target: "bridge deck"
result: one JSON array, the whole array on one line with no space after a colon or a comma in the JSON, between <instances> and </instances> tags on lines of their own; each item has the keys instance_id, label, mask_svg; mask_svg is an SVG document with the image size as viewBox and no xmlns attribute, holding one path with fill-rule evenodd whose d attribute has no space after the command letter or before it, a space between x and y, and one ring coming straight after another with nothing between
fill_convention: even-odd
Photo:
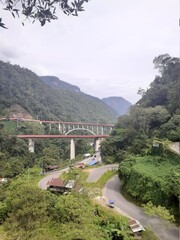
<instances>
[{"instance_id":1,"label":"bridge deck","mask_svg":"<svg viewBox=\"0 0 180 240\"><path fill-rule=\"evenodd\" d=\"M69 139L78 138L95 138L93 139L98 138L105 138L109 136L110 135L18 135L15 137L20 138L27 139L42 138L71 138Z\"/></svg>"}]
</instances>

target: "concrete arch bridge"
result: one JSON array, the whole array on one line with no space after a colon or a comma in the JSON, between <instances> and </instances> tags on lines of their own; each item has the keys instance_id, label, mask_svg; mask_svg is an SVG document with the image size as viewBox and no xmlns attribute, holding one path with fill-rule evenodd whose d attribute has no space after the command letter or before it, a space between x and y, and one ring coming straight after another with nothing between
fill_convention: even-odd
<instances>
[{"instance_id":1,"label":"concrete arch bridge","mask_svg":"<svg viewBox=\"0 0 180 240\"><path fill-rule=\"evenodd\" d=\"M22 119L16 119L12 118L14 119L7 119L10 120L17 121L17 125L19 120L20 121L38 122L41 124L47 124L49 125L49 129L51 130L52 124L56 124L58 126L59 134L54 135L50 134L46 135L35 135L37 134L29 135L17 135L17 138L28 139L29 141L29 150L30 152L34 152L35 146L35 139L46 138L65 138L70 139L70 159L74 159L75 157L75 139L94 139L95 147L95 151L99 150L100 144L104 138L108 137L112 130L114 126L113 124L101 124L91 123L73 122L51 121L44 120ZM79 132L84 132L82 136ZM78 132L78 134L73 134L71 133L76 133L74 132ZM88 134L84 134L85 132Z\"/></svg>"}]
</instances>

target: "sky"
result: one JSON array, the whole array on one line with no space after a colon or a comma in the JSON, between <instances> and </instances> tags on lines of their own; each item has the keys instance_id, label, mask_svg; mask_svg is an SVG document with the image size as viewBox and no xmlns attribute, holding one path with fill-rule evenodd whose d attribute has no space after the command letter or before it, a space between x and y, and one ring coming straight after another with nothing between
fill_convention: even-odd
<instances>
[{"instance_id":1,"label":"sky","mask_svg":"<svg viewBox=\"0 0 180 240\"><path fill-rule=\"evenodd\" d=\"M25 67L33 71L38 75L42 76L47 75L55 76L64 81L77 86L85 93L100 98L104 98L113 96L122 97L134 104L141 98L137 93L139 88L148 89L150 84L158 73L153 64L153 59L157 56L168 53L171 57L179 57L180 32L178 23L180 12L180 0L92 0L84 5L85 11L79 13L78 17L64 15L60 10L58 13L58 19L41 27L39 21L32 24L27 19L23 27L20 19L14 19L9 12L2 10L3 5L1 5L0 15L8 28L8 30L0 28L0 60Z\"/></svg>"}]
</instances>

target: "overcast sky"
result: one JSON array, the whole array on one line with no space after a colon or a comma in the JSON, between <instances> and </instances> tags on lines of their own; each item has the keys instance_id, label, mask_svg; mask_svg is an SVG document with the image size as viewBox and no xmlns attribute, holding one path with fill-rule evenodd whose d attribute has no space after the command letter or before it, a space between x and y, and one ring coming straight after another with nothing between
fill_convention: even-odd
<instances>
[{"instance_id":1,"label":"overcast sky","mask_svg":"<svg viewBox=\"0 0 180 240\"><path fill-rule=\"evenodd\" d=\"M60 13L59 19L47 24L42 28L38 22L33 24L26 20L24 28L22 25L20 19L14 19L9 12L1 10L0 15L8 28L8 31L0 27L0 59L4 61L9 61L13 64L17 64L22 67L26 67L40 75L51 75L59 77L62 80L80 87L81 91L100 98L114 96L120 96L134 104L140 97L137 93L139 87L147 89L157 73L152 63L154 58L159 55L167 53L174 57L179 57L179 39L180 33L178 23L180 9L179 0L91 0L89 3L84 5L86 11L79 14L79 17L67 16Z\"/></svg>"}]
</instances>

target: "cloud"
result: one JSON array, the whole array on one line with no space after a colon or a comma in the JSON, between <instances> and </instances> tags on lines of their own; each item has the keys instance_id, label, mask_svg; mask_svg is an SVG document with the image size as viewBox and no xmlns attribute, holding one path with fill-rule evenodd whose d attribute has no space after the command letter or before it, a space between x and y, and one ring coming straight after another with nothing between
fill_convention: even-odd
<instances>
[{"instance_id":1,"label":"cloud","mask_svg":"<svg viewBox=\"0 0 180 240\"><path fill-rule=\"evenodd\" d=\"M0 40L0 59L1 59L5 61L10 61L10 60L19 58L22 54L23 56L23 52L20 52L22 51L18 48L16 48L16 46L12 44L12 45L9 43L5 43L4 41Z\"/></svg>"},{"instance_id":2,"label":"cloud","mask_svg":"<svg viewBox=\"0 0 180 240\"><path fill-rule=\"evenodd\" d=\"M80 13L78 17L65 16L61 13L58 21L53 21L41 28L39 23L30 24L27 20L23 28L20 20L12 18L6 11L2 12L3 20L10 29L1 32L0 49L0 58L5 61L9 60L13 63L29 68L34 71L39 75L53 75L58 77L62 80L78 86L83 92L100 98L111 96L121 96L132 102L136 102L139 97L137 91L139 87L146 89L153 80L156 73L152 62L155 57L161 54L168 53L172 56L178 56L179 52L179 28L178 23L179 13L178 1L165 0L138 0L134 1L130 0L122 1L113 0L109 1L100 0L96 1L91 1L85 5L85 12Z\"/></svg>"}]
</instances>

